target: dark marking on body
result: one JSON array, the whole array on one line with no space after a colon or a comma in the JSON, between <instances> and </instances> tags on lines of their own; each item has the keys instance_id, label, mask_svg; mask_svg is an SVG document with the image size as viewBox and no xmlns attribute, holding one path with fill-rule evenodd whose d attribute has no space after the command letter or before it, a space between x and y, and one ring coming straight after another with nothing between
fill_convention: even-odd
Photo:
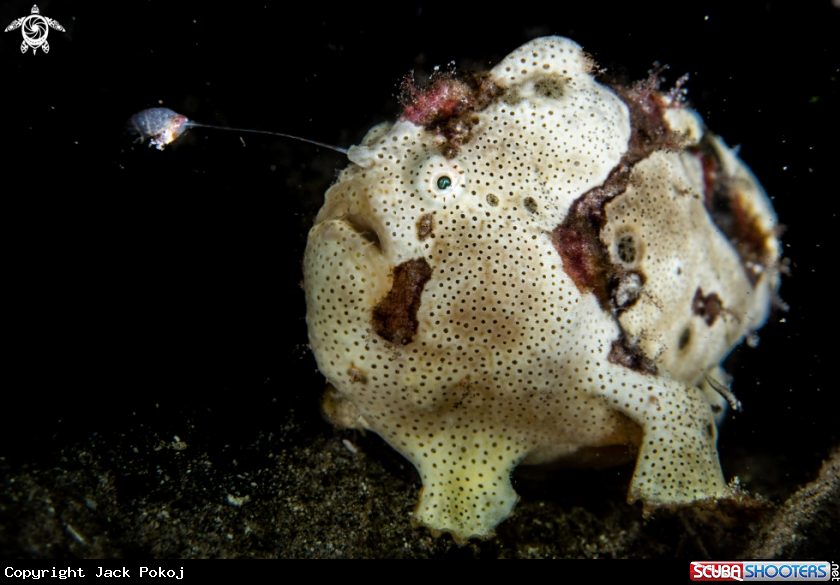
<instances>
[{"instance_id":1,"label":"dark marking on body","mask_svg":"<svg viewBox=\"0 0 840 585\"><path fill-rule=\"evenodd\" d=\"M671 107L665 97L659 92L660 76L666 67L658 67L649 73L648 78L629 85L599 75L598 80L613 90L628 108L631 122L631 135L626 156L626 163L632 166L658 150L678 151L683 147L684 140L679 134L672 131L664 116L666 109Z\"/></svg>"},{"instance_id":2,"label":"dark marking on body","mask_svg":"<svg viewBox=\"0 0 840 585\"><path fill-rule=\"evenodd\" d=\"M565 94L572 79L555 74L551 74L543 77L534 83L534 91L539 95L545 98L554 99L561 99Z\"/></svg>"},{"instance_id":3,"label":"dark marking on body","mask_svg":"<svg viewBox=\"0 0 840 585\"><path fill-rule=\"evenodd\" d=\"M625 271L618 268L610 276L608 283L608 288L613 307L619 312L627 310L633 306L639 300L646 277L641 271Z\"/></svg>"},{"instance_id":4,"label":"dark marking on body","mask_svg":"<svg viewBox=\"0 0 840 585\"><path fill-rule=\"evenodd\" d=\"M663 116L667 105L662 95L658 91L659 79L657 70L647 80L628 86L609 80L600 80L611 88L626 104L630 113L631 133L627 151L619 162L611 171L604 183L587 191L572 204L569 213L561 224L551 232L552 241L563 261L563 268L581 292L593 292L604 310L627 307L613 307L611 292L619 286L622 269L611 262L607 248L600 239L600 233L607 221L605 205L626 191L634 165L658 150L676 150L682 147L682 138L672 131Z\"/></svg>"},{"instance_id":5,"label":"dark marking on body","mask_svg":"<svg viewBox=\"0 0 840 585\"><path fill-rule=\"evenodd\" d=\"M620 259L627 264L631 264L635 261L637 253L634 236L628 233L620 238L617 245L617 252Z\"/></svg>"},{"instance_id":6,"label":"dark marking on body","mask_svg":"<svg viewBox=\"0 0 840 585\"><path fill-rule=\"evenodd\" d=\"M727 238L738 253L747 276L753 286L771 262L772 255L768 245L774 234L765 232L759 224L758 217L747 209L743 194L738 190L732 177L727 176L723 168L722 160L715 144L708 136L704 136L700 143L688 150L700 161L703 174L704 190L704 205L712 221ZM753 268L760 267L759 271Z\"/></svg>"},{"instance_id":7,"label":"dark marking on body","mask_svg":"<svg viewBox=\"0 0 840 585\"><path fill-rule=\"evenodd\" d=\"M685 349L688 345L691 339L691 331L690 327L686 327L680 336L678 343L678 349L681 350Z\"/></svg>"},{"instance_id":8,"label":"dark marking on body","mask_svg":"<svg viewBox=\"0 0 840 585\"><path fill-rule=\"evenodd\" d=\"M396 345L405 345L411 342L419 326L417 314L420 307L421 297L425 285L431 277L431 269L425 258L417 258L402 263L393 269L393 278L391 290L373 309L372 320L373 329L379 336Z\"/></svg>"},{"instance_id":9,"label":"dark marking on body","mask_svg":"<svg viewBox=\"0 0 840 585\"><path fill-rule=\"evenodd\" d=\"M489 73L468 73L457 77L451 72L442 72L434 74L426 87L418 88L412 72L404 78L401 87L400 100L405 107L400 119L425 127L429 131L444 139L441 149L447 160L453 157L460 151L460 147L471 140L473 127L478 123L479 119L476 113L482 111L497 100L506 91L497 85Z\"/></svg>"},{"instance_id":10,"label":"dark marking on body","mask_svg":"<svg viewBox=\"0 0 840 585\"><path fill-rule=\"evenodd\" d=\"M417 223L417 228L418 238L421 242L431 235L433 230L433 214L423 214L419 219Z\"/></svg>"},{"instance_id":11,"label":"dark marking on body","mask_svg":"<svg viewBox=\"0 0 840 585\"><path fill-rule=\"evenodd\" d=\"M704 319L707 325L711 327L717 318L724 310L723 302L715 291L704 296L702 289L698 287L692 302L692 309L694 313Z\"/></svg>"},{"instance_id":12,"label":"dark marking on body","mask_svg":"<svg viewBox=\"0 0 840 585\"><path fill-rule=\"evenodd\" d=\"M364 375L362 371L352 364L347 373L352 383L358 383L367 384L367 376Z\"/></svg>"},{"instance_id":13,"label":"dark marking on body","mask_svg":"<svg viewBox=\"0 0 840 585\"><path fill-rule=\"evenodd\" d=\"M529 196L523 200L523 205L528 212L534 214L538 213L538 206L535 199Z\"/></svg>"},{"instance_id":14,"label":"dark marking on body","mask_svg":"<svg viewBox=\"0 0 840 585\"><path fill-rule=\"evenodd\" d=\"M608 359L611 363L623 366L635 371L645 374L652 375L656 375L658 370L654 362L646 356L638 345L632 345L623 333L618 340L613 341L610 353Z\"/></svg>"},{"instance_id":15,"label":"dark marking on body","mask_svg":"<svg viewBox=\"0 0 840 585\"><path fill-rule=\"evenodd\" d=\"M602 308L606 310L611 309L609 287L610 277L617 269L610 260L608 251L598 235L606 222L605 204L625 191L630 175L631 167L620 162L611 172L606 181L601 185L590 190L576 200L572 205L569 213L561 224L551 232L552 241L563 262L563 268L581 292L594 292Z\"/></svg>"}]
</instances>

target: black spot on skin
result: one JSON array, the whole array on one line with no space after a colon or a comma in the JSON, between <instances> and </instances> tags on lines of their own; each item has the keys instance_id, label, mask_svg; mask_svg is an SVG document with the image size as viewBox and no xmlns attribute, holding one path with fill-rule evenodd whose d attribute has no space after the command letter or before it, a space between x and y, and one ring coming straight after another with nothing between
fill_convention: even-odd
<instances>
[{"instance_id":1,"label":"black spot on skin","mask_svg":"<svg viewBox=\"0 0 840 585\"><path fill-rule=\"evenodd\" d=\"M685 349L689 343L691 339L691 331L689 327L686 327L683 331L679 339L678 345L678 349L681 350Z\"/></svg>"},{"instance_id":2,"label":"black spot on skin","mask_svg":"<svg viewBox=\"0 0 840 585\"><path fill-rule=\"evenodd\" d=\"M432 214L423 214L419 219L417 223L418 238L421 242L431 235L433 230Z\"/></svg>"},{"instance_id":3,"label":"black spot on skin","mask_svg":"<svg viewBox=\"0 0 840 585\"><path fill-rule=\"evenodd\" d=\"M626 367L630 369L644 374L657 375L657 368L653 361L644 355L641 349L638 345L631 345L623 333L619 339L613 341L608 360L612 363Z\"/></svg>"},{"instance_id":4,"label":"black spot on skin","mask_svg":"<svg viewBox=\"0 0 840 585\"><path fill-rule=\"evenodd\" d=\"M495 207L499 205L499 200L497 196L493 194L488 194L486 198L487 202L491 207Z\"/></svg>"},{"instance_id":5,"label":"black spot on skin","mask_svg":"<svg viewBox=\"0 0 840 585\"><path fill-rule=\"evenodd\" d=\"M537 213L538 209L538 205L533 197L526 197L523 201L523 205L527 211L533 214Z\"/></svg>"},{"instance_id":6,"label":"black spot on skin","mask_svg":"<svg viewBox=\"0 0 840 585\"><path fill-rule=\"evenodd\" d=\"M637 253L635 243L635 239L632 235L628 234L620 238L617 245L617 252L620 259L627 264L631 264L635 261Z\"/></svg>"},{"instance_id":7,"label":"black spot on skin","mask_svg":"<svg viewBox=\"0 0 840 585\"><path fill-rule=\"evenodd\" d=\"M534 83L534 91L541 96L552 99L559 99L563 97L570 80L555 74L553 75L547 75Z\"/></svg>"},{"instance_id":8,"label":"black spot on skin","mask_svg":"<svg viewBox=\"0 0 840 585\"><path fill-rule=\"evenodd\" d=\"M705 428L706 433L709 438L714 438L714 426L712 423L708 423Z\"/></svg>"},{"instance_id":9,"label":"black spot on skin","mask_svg":"<svg viewBox=\"0 0 840 585\"><path fill-rule=\"evenodd\" d=\"M398 345L404 345L410 343L417 331L419 324L417 316L424 287L431 277L431 269L424 257L403 262L393 269L393 282L391 290L373 309L372 322L374 331L385 340Z\"/></svg>"},{"instance_id":10,"label":"black spot on skin","mask_svg":"<svg viewBox=\"0 0 840 585\"><path fill-rule=\"evenodd\" d=\"M711 405L711 409L714 414L718 414L722 412L724 410L723 409L720 405L716 404L712 404L714 405Z\"/></svg>"},{"instance_id":11,"label":"black spot on skin","mask_svg":"<svg viewBox=\"0 0 840 585\"><path fill-rule=\"evenodd\" d=\"M704 319L707 325L711 327L717 318L724 310L723 304L719 296L714 292L707 295L703 296L702 288L698 288L692 302L692 307L694 314L699 316Z\"/></svg>"}]
</instances>

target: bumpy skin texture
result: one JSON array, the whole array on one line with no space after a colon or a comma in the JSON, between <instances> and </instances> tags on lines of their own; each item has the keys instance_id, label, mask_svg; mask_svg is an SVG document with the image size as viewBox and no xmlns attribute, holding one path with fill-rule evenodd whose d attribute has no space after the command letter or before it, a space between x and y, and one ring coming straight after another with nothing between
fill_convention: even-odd
<instances>
[{"instance_id":1,"label":"bumpy skin texture","mask_svg":"<svg viewBox=\"0 0 840 585\"><path fill-rule=\"evenodd\" d=\"M652 506L686 505L723 496L726 486L718 460L715 416L725 402L707 383L731 348L763 323L778 282L778 249L772 205L749 171L719 139L705 131L698 116L650 83L613 90L594 79L591 60L569 39L550 37L532 41L514 52L486 75L469 83L443 79L418 98L396 124L374 127L360 146L350 148L351 163L331 189L309 235L304 267L310 345L330 385L329 404L345 413L332 419L376 431L417 467L424 485L414 520L460 540L486 536L509 515L517 499L509 478L515 465L565 459L596 464L616 449L638 457L628 499Z\"/></svg>"}]
</instances>

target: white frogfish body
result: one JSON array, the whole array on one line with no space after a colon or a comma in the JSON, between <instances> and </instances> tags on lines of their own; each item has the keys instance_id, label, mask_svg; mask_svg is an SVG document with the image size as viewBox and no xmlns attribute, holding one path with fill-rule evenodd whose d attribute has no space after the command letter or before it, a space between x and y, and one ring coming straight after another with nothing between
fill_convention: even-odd
<instances>
[{"instance_id":1,"label":"white frogfish body","mask_svg":"<svg viewBox=\"0 0 840 585\"><path fill-rule=\"evenodd\" d=\"M330 384L329 404L348 415L334 419L375 431L416 466L424 484L414 521L459 540L486 536L509 515L517 499L509 478L515 465L565 459L594 464L609 452L637 458L628 498L653 506L678 506L719 499L727 488L718 459L716 418L726 403L707 381L724 377L719 365L732 348L763 323L778 285L779 244L775 237L776 219L768 197L744 164L676 96L659 93L655 78L628 88L596 80L592 62L572 40L552 36L529 41L486 74L463 79L439 75L425 91L408 88L411 100L399 122L377 126L348 154L352 162L329 191L308 238L304 266L309 338L318 366Z\"/></svg>"}]
</instances>

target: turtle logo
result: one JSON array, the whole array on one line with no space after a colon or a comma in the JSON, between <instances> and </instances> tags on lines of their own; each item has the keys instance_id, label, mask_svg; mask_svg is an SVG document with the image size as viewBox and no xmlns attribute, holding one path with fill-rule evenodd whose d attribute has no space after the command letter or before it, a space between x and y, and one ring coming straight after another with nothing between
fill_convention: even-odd
<instances>
[{"instance_id":1,"label":"turtle logo","mask_svg":"<svg viewBox=\"0 0 840 585\"><path fill-rule=\"evenodd\" d=\"M22 27L23 41L21 45L21 52L24 53L31 47L34 55L39 47L44 53L48 53L50 48L47 42L48 31L50 27L61 32L65 32L65 29L56 21L47 17L41 16L37 5L34 5L29 16L23 17L14 21L6 28L4 32L8 32Z\"/></svg>"}]
</instances>

